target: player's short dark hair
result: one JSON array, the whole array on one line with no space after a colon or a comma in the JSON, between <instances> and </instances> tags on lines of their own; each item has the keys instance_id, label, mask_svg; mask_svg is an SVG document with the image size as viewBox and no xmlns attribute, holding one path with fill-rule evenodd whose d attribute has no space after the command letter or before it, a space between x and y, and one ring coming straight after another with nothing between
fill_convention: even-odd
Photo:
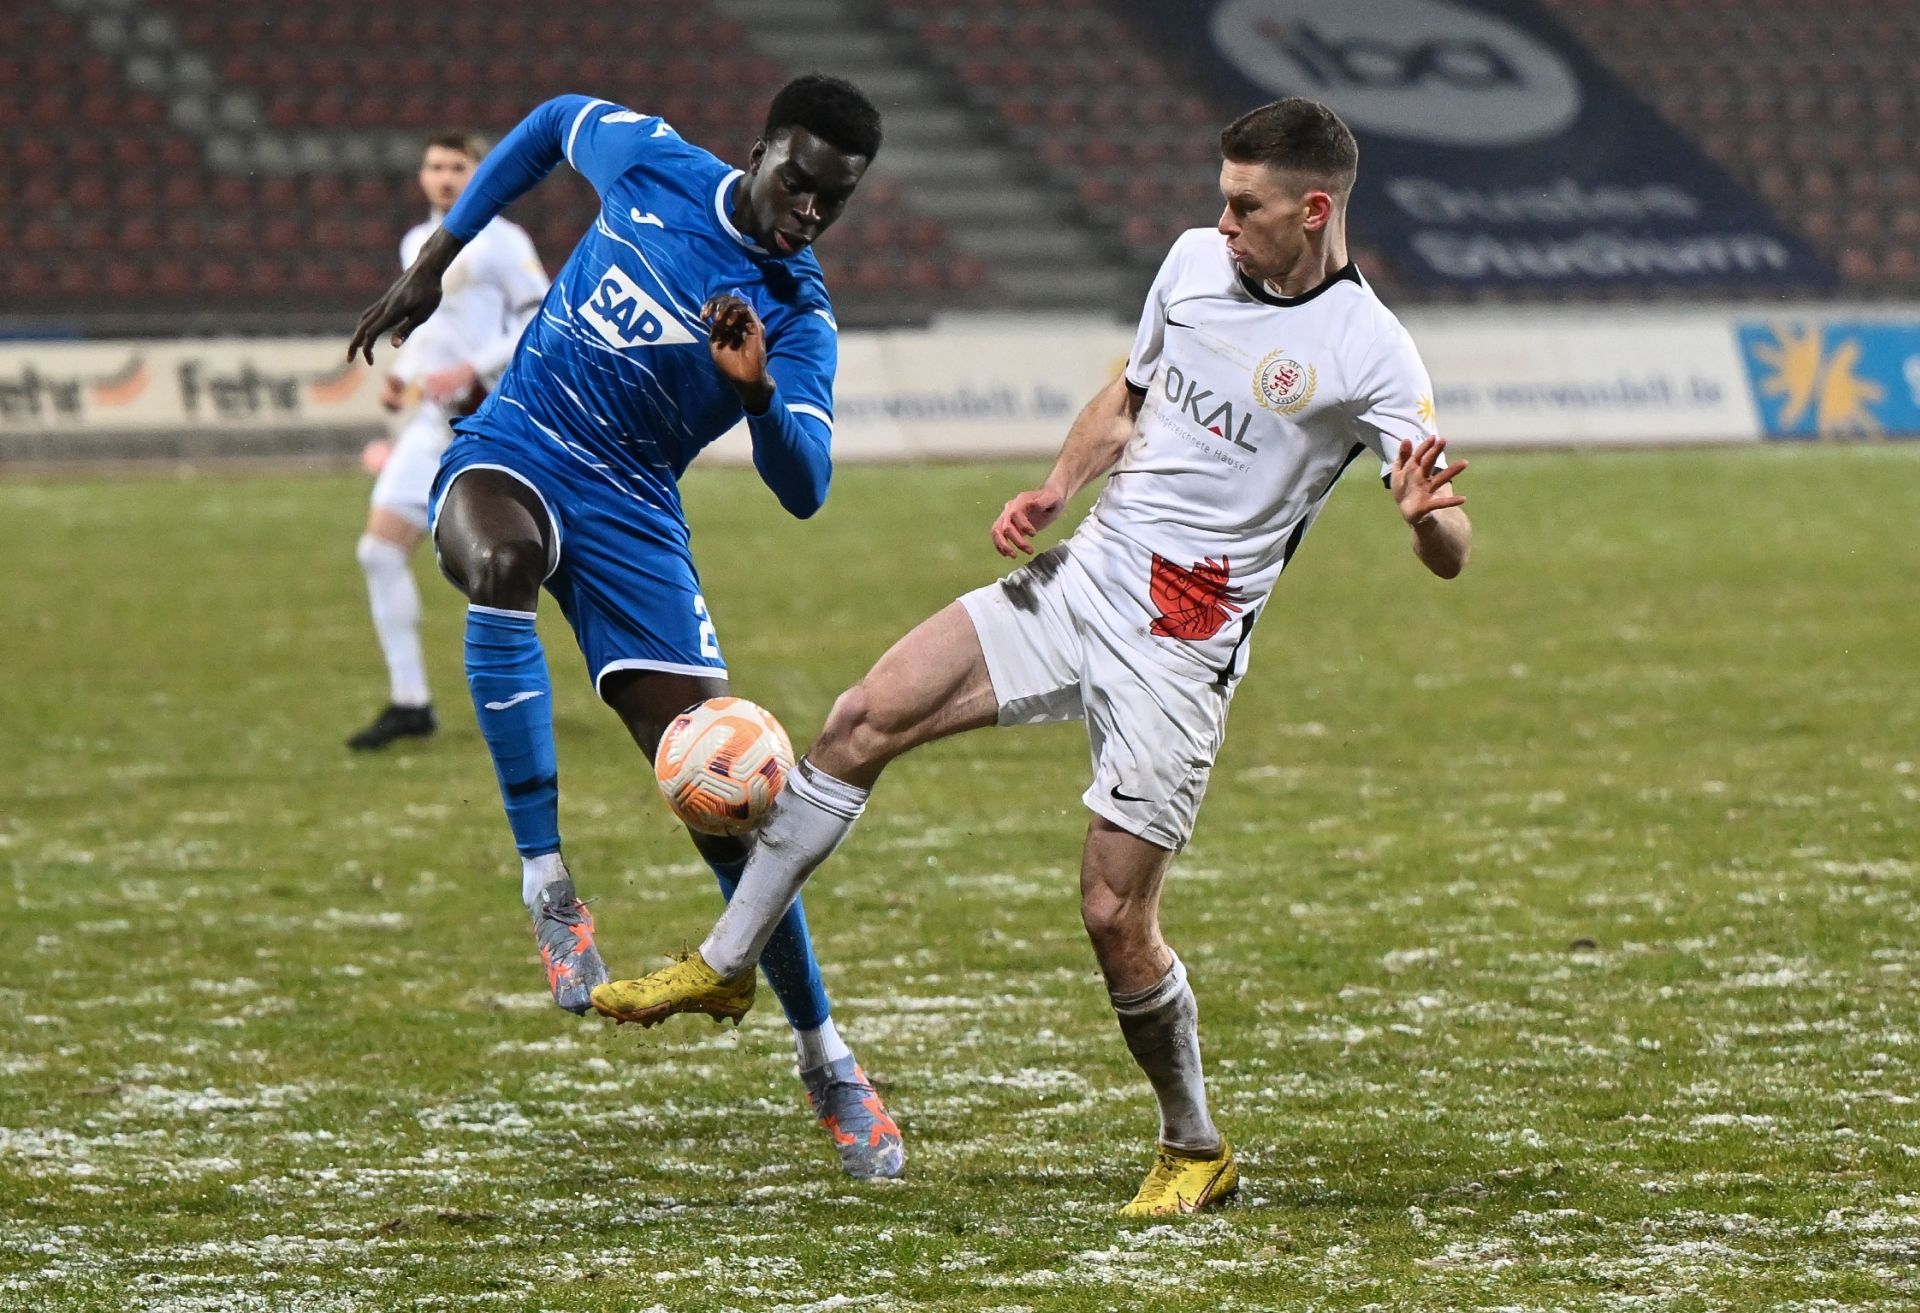
<instances>
[{"instance_id":1,"label":"player's short dark hair","mask_svg":"<svg viewBox=\"0 0 1920 1313\"><path fill-rule=\"evenodd\" d=\"M800 127L844 154L874 159L882 142L881 118L877 109L857 87L844 79L815 73L795 78L777 92L769 106L763 136L770 143L781 130Z\"/></svg>"},{"instance_id":2,"label":"player's short dark hair","mask_svg":"<svg viewBox=\"0 0 1920 1313\"><path fill-rule=\"evenodd\" d=\"M1358 145L1352 132L1335 112L1319 102L1300 97L1290 97L1262 106L1238 118L1220 133L1221 154L1228 162L1267 165L1275 170L1307 177L1331 192L1344 195L1350 191L1357 173Z\"/></svg>"},{"instance_id":3,"label":"player's short dark hair","mask_svg":"<svg viewBox=\"0 0 1920 1313\"><path fill-rule=\"evenodd\" d=\"M489 144L481 134L469 131L448 129L429 133L423 144L423 150L436 147L458 151L476 163L483 159L487 152Z\"/></svg>"}]
</instances>

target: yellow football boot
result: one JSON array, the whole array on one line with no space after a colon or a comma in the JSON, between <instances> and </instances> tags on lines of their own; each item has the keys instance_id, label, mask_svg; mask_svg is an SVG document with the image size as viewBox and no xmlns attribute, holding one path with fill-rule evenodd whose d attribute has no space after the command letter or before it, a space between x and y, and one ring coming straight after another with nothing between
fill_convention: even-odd
<instances>
[{"instance_id":1,"label":"yellow football boot","mask_svg":"<svg viewBox=\"0 0 1920 1313\"><path fill-rule=\"evenodd\" d=\"M649 1027L669 1016L680 1013L700 1013L713 1017L717 1023L729 1019L737 1024L753 1004L756 988L756 971L752 968L729 980L719 977L696 950L676 956L671 965L637 980L610 981L593 989L590 999L595 1010L620 1022L632 1022Z\"/></svg>"},{"instance_id":2,"label":"yellow football boot","mask_svg":"<svg viewBox=\"0 0 1920 1313\"><path fill-rule=\"evenodd\" d=\"M1154 1164L1133 1200L1121 1210L1121 1217L1154 1217L1188 1214L1220 1205L1239 1188L1239 1175L1230 1147L1223 1138L1218 1155L1201 1158L1186 1156L1163 1147L1157 1150Z\"/></svg>"}]
</instances>

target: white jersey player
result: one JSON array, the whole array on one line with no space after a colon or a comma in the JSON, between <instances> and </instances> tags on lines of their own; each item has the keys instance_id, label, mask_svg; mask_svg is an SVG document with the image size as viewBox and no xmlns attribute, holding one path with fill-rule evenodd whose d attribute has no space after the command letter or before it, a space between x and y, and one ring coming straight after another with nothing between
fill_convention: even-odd
<instances>
[{"instance_id":1,"label":"white jersey player","mask_svg":"<svg viewBox=\"0 0 1920 1313\"><path fill-rule=\"evenodd\" d=\"M397 432L379 464L367 525L355 552L367 579L371 613L389 673L389 703L374 721L347 740L358 751L381 748L400 738L431 735L436 728L419 635L420 600L409 562L427 531L429 491L442 454L452 438L451 418L470 412L504 370L523 331L545 294L549 282L530 237L519 226L496 217L464 248L443 279L443 298L431 317L404 344L383 384L382 404L400 420ZM447 209L458 199L483 153L476 137L450 132L428 139L418 180L433 209L433 217L409 230L400 245L401 268L409 267Z\"/></svg>"},{"instance_id":2,"label":"white jersey player","mask_svg":"<svg viewBox=\"0 0 1920 1313\"><path fill-rule=\"evenodd\" d=\"M1082 409L1045 484L1010 500L991 530L997 549L1013 557L1093 478L1112 472L1095 508L1072 536L998 582L968 594L909 633L840 701L775 807L728 909L698 952L645 979L602 986L593 1001L611 1016L650 1023L679 1010L738 1015L751 1000L754 963L772 926L809 874L843 839L887 763L919 744L985 725L1085 718L1093 749L1093 782L1082 798L1091 813L1081 876L1082 910L1127 1044L1157 1094L1161 1117L1157 1157L1128 1214L1187 1213L1223 1200L1239 1182L1232 1152L1209 1116L1197 1037L1197 1006L1182 963L1161 938L1156 913L1166 869L1189 836L1266 597L1348 463L1368 453L1380 460L1417 557L1436 575L1452 578L1466 563L1472 530L1450 483L1467 465L1445 466L1426 373L1408 336L1348 260L1343 223L1358 157L1352 134L1328 108L1292 98L1249 113L1222 132L1224 210L1214 230L1192 230L1177 240L1151 289L1126 371Z\"/></svg>"}]
</instances>

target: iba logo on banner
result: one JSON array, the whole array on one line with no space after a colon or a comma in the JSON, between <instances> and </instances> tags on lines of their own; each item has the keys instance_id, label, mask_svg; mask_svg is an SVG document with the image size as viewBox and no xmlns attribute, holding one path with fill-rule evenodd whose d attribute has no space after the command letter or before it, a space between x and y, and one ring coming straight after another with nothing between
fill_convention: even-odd
<instances>
[{"instance_id":1,"label":"iba logo on banner","mask_svg":"<svg viewBox=\"0 0 1920 1313\"><path fill-rule=\"evenodd\" d=\"M1531 0L1203 0L1188 4L1129 0L1129 10L1156 48L1184 51L1197 88L1211 94L1226 119L1271 99L1297 94L1329 104L1353 127L1363 147L1353 226L1364 239L1384 250L1402 280L1441 287L1483 284L1573 286L1741 284L1799 288L1830 287L1833 275L1808 247L1600 65L1579 41Z\"/></svg>"},{"instance_id":2,"label":"iba logo on banner","mask_svg":"<svg viewBox=\"0 0 1920 1313\"><path fill-rule=\"evenodd\" d=\"M1570 125L1581 108L1580 87L1570 68L1551 47L1500 20L1435 0L1371 0L1363 5L1331 0L1229 0L1215 11L1210 25L1216 47L1252 81L1329 103L1356 131L1380 131L1411 139L1467 146L1491 146L1533 141L1558 134Z\"/></svg>"}]
</instances>

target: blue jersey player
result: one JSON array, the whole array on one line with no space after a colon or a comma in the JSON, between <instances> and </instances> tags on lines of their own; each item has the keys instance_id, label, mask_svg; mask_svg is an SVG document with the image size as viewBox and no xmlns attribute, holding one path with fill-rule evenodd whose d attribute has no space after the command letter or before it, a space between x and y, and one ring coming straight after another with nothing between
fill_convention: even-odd
<instances>
[{"instance_id":1,"label":"blue jersey player","mask_svg":"<svg viewBox=\"0 0 1920 1313\"><path fill-rule=\"evenodd\" d=\"M492 394L457 430L432 487L433 537L442 569L470 600L465 645L467 680L523 865L523 891L557 1005L581 1014L607 973L561 852L549 675L534 623L543 584L572 625L598 692L650 757L669 721L685 707L727 691L726 667L691 555L677 481L699 451L745 418L759 474L790 514L812 516L828 493L837 326L811 243L839 217L881 144L880 116L859 89L839 79L808 75L777 92L744 171L681 139L666 120L584 96L561 96L537 108L489 155L410 269L361 319L348 353L371 355L382 336L398 344L434 312L446 268L469 239L564 160L594 185L602 206L561 271ZM832 1134L847 1172L857 1176L898 1176L904 1157L899 1132L833 1024L800 904L796 901L763 963L795 1033L802 1076L816 1116ZM692 839L730 897L748 854L744 841L696 834Z\"/></svg>"}]
</instances>

